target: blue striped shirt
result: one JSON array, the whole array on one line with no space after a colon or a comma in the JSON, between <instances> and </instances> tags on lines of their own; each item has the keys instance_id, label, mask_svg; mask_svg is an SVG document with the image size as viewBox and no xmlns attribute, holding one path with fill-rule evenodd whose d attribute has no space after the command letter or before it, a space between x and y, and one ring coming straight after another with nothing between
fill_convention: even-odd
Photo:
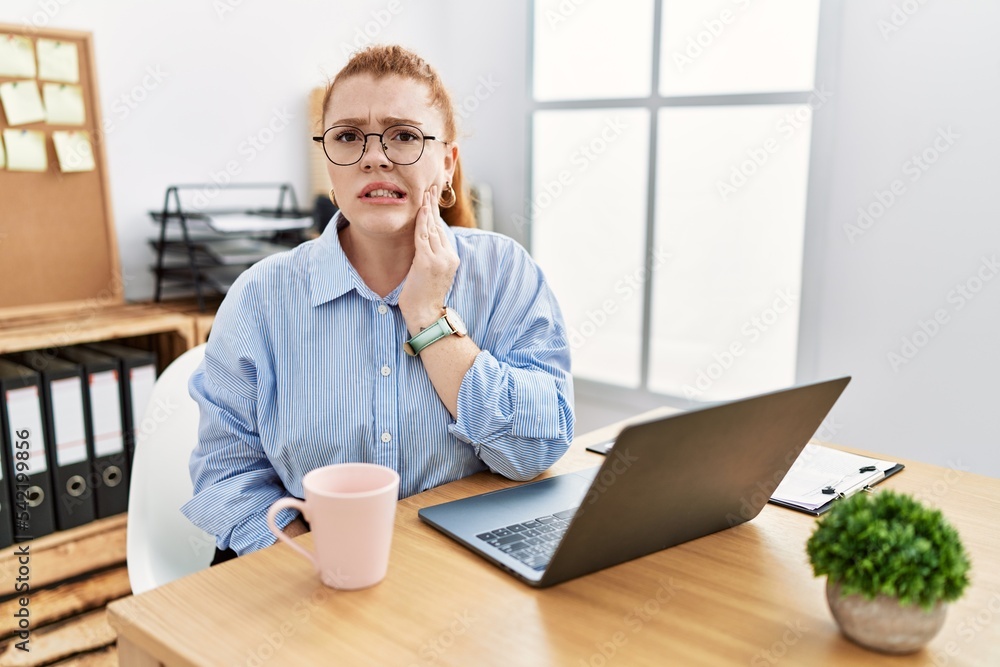
<instances>
[{"instance_id":1,"label":"blue striped shirt","mask_svg":"<svg viewBox=\"0 0 1000 667\"><path fill-rule=\"evenodd\" d=\"M446 234L461 261L446 301L466 321L471 339L482 349L462 381L458 396L458 419L453 419L429 380L420 358L406 355L401 346L409 336L397 303L402 284L383 299L366 286L343 252L337 233L347 222L338 214L319 238L255 264L241 275L218 310L203 362L190 379L189 392L200 407L199 441L189 461L195 496L180 509L195 524L217 537L217 546L245 554L275 542L266 524L267 507L283 496L304 497L302 477L312 469L337 462L374 462L399 472L401 498L486 469L516 480L528 480L545 470L565 452L573 436L574 416L569 346L560 310L537 265L520 245L505 236L478 230L446 227ZM282 527L298 515L290 509L277 515Z\"/></svg>"}]
</instances>

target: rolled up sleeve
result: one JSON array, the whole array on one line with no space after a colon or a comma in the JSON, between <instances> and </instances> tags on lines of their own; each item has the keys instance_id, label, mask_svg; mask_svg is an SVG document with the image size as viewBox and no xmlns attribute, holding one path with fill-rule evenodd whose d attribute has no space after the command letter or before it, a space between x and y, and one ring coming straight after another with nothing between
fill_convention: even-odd
<instances>
[{"instance_id":1,"label":"rolled up sleeve","mask_svg":"<svg viewBox=\"0 0 1000 667\"><path fill-rule=\"evenodd\" d=\"M480 336L480 351L459 388L457 420L448 428L456 437L473 445L479 458L493 471L515 480L523 481L533 478L548 468L565 453L573 437L574 419L570 353L565 328L558 305L539 268L519 245L508 253L500 272L502 289L496 296L487 334Z\"/></svg>"}]
</instances>

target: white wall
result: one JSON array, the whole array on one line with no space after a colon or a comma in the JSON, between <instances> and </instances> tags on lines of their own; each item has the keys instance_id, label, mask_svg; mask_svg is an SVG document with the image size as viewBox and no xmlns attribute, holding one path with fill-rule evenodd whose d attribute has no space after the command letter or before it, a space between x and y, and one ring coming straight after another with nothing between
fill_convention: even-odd
<instances>
[{"instance_id":1,"label":"white wall","mask_svg":"<svg viewBox=\"0 0 1000 667\"><path fill-rule=\"evenodd\" d=\"M919 3L914 0L846 1L843 15L833 110L833 149L821 157L818 173L828 176L825 209L816 214L805 270L807 289L802 300L813 302L803 323L802 380L850 374L855 378L834 410L834 441L1000 477L1000 277L982 259L1000 260L1000 200L996 195L1000 169L1000 42L994 33L1000 22L1000 4L985 2ZM845 225L857 224L859 207L868 208L898 179L896 200L867 229L845 230ZM969 281L981 290L968 302L954 289ZM935 162L922 171L911 160L926 149ZM923 325L935 335L924 335L920 322L933 322L936 313L944 323ZM977 285L979 270L994 279ZM918 345L904 349L903 337ZM906 5L912 14L892 9Z\"/></svg>"},{"instance_id":2,"label":"white wall","mask_svg":"<svg viewBox=\"0 0 1000 667\"><path fill-rule=\"evenodd\" d=\"M528 1L451 0L446 2L448 22L444 26L450 51L446 59L436 64L449 85L462 118L465 167L473 178L488 183L493 190L495 229L525 242L528 230L512 221L515 215L524 213L527 201L528 127L527 98Z\"/></svg>"}]
</instances>

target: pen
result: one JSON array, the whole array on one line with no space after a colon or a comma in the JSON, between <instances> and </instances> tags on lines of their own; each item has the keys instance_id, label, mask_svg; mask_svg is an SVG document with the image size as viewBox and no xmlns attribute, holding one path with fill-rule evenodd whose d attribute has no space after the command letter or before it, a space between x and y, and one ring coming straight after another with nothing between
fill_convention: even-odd
<instances>
[{"instance_id":1,"label":"pen","mask_svg":"<svg viewBox=\"0 0 1000 667\"><path fill-rule=\"evenodd\" d=\"M871 490L871 486L884 479L885 475L884 471L878 471L877 475L870 479L864 480L846 489L838 494L838 498L847 498L862 490Z\"/></svg>"}]
</instances>

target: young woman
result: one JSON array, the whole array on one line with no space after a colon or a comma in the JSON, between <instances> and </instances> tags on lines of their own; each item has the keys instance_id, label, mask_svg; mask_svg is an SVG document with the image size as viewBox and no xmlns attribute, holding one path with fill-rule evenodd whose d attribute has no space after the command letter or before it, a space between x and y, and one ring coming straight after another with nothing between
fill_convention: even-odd
<instances>
[{"instance_id":1,"label":"young woman","mask_svg":"<svg viewBox=\"0 0 1000 667\"><path fill-rule=\"evenodd\" d=\"M356 54L327 87L319 141L328 160L331 194L340 209L320 238L254 265L240 277L219 309L203 363L190 380L190 392L201 408L200 440L190 462L195 495L181 510L197 525L217 537L217 547L245 554L275 542L265 522L268 506L283 496L303 497L302 477L317 466L353 461L380 463L399 471L401 498L486 469L522 481L543 472L565 452L573 436L574 415L569 349L560 310L538 267L520 245L505 236L475 230L469 199L463 188L453 107L437 73L418 56L398 46L377 46ZM293 536L308 529L294 511L280 512L277 523Z\"/></svg>"}]
</instances>

